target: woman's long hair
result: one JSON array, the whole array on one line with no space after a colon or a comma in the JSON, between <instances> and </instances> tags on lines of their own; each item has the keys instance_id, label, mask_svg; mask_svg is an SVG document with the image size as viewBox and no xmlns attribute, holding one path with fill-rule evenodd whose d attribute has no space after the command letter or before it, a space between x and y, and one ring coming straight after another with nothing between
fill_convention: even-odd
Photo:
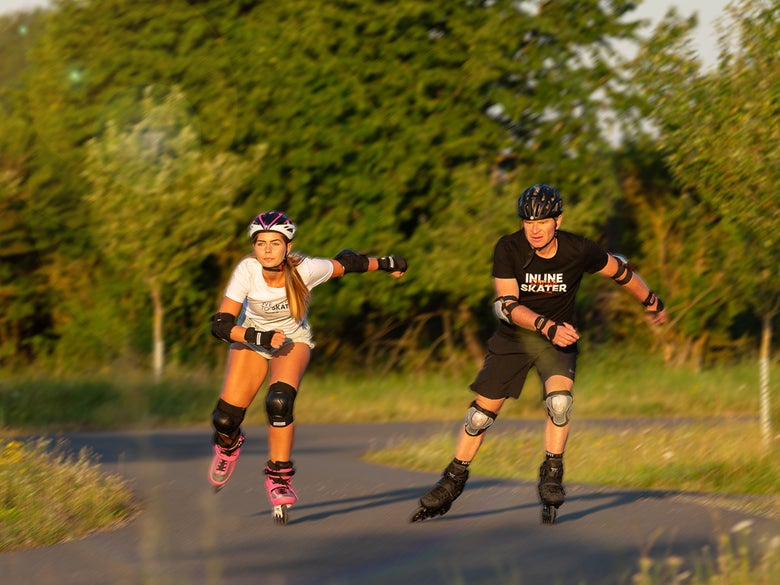
<instances>
[{"instance_id":1,"label":"woman's long hair","mask_svg":"<svg viewBox=\"0 0 780 585\"><path fill-rule=\"evenodd\" d=\"M305 284L296 267L303 261L304 256L296 253L290 253L286 257L282 265L285 279L285 292L288 302L290 313L297 323L301 323L307 316L311 293ZM260 232L256 232L251 239L253 247ZM289 243L286 237L282 236L285 244Z\"/></svg>"},{"instance_id":2,"label":"woman's long hair","mask_svg":"<svg viewBox=\"0 0 780 585\"><path fill-rule=\"evenodd\" d=\"M311 292L304 283L296 267L301 263L304 258L302 255L295 253L290 253L284 262L283 269L285 276L285 290L288 301L290 313L297 323L301 323L305 318L308 312L309 303L311 298Z\"/></svg>"}]
</instances>

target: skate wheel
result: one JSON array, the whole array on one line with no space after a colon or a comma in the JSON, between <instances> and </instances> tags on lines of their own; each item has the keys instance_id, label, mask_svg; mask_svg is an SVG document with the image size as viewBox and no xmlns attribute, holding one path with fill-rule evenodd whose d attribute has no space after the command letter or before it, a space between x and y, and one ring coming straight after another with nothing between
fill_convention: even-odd
<instances>
[{"instance_id":1,"label":"skate wheel","mask_svg":"<svg viewBox=\"0 0 780 585\"><path fill-rule=\"evenodd\" d=\"M427 508L421 507L415 512L410 519L410 523L422 521L429 517Z\"/></svg>"},{"instance_id":2,"label":"skate wheel","mask_svg":"<svg viewBox=\"0 0 780 585\"><path fill-rule=\"evenodd\" d=\"M410 519L410 523L421 521L443 515L451 509L451 503L436 510L429 509L424 506L422 506L414 513Z\"/></svg>"},{"instance_id":3,"label":"skate wheel","mask_svg":"<svg viewBox=\"0 0 780 585\"><path fill-rule=\"evenodd\" d=\"M547 505L543 505L542 512L542 524L552 524L555 522L557 515L557 508L553 506Z\"/></svg>"},{"instance_id":4,"label":"skate wheel","mask_svg":"<svg viewBox=\"0 0 780 585\"><path fill-rule=\"evenodd\" d=\"M273 517L276 524L282 525L286 525L288 522L288 505L278 505L273 507Z\"/></svg>"}]
</instances>

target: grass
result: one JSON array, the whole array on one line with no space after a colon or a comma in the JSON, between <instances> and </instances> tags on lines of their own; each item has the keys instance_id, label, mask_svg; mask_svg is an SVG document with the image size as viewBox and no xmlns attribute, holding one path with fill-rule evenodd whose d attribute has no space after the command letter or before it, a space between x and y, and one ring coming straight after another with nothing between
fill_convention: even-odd
<instances>
[{"instance_id":1,"label":"grass","mask_svg":"<svg viewBox=\"0 0 780 585\"><path fill-rule=\"evenodd\" d=\"M654 356L621 356L601 350L591 353L585 351L580 359L575 387L575 416L579 418L643 417L690 417L757 416L759 409L759 390L756 364L748 362L696 372L682 368L669 368ZM445 372L424 376L393 375L359 380L336 373L307 377L303 383L296 415L302 420L329 422L341 420L393 421L453 420L463 416L466 406L473 396L468 387L476 372L476 365L463 373ZM536 375L531 375L526 382L521 399L507 402L501 414L501 418L520 418L539 417L543 412L541 400L541 385ZM771 379L776 381L780 376L780 366L772 364ZM775 403L775 421L780 420L780 404Z\"/></svg>"},{"instance_id":2,"label":"grass","mask_svg":"<svg viewBox=\"0 0 780 585\"><path fill-rule=\"evenodd\" d=\"M727 496L753 496L752 511L780 518L780 498L777 493L780 482L780 448L765 449L759 441L746 441L744 437L757 437L760 430L755 422L730 421L714 426L709 423L682 423L673 425L649 424L632 429L585 428L573 430L566 454L566 482L618 486L654 490L665 490ZM538 432L524 431L502 432L497 421L472 466L472 472L479 475L535 481L541 459L541 424ZM448 433L437 433L420 440L405 440L379 451L368 451L365 460L380 464L438 472L451 460L456 438ZM739 498L742 506L751 504Z\"/></svg>"},{"instance_id":3,"label":"grass","mask_svg":"<svg viewBox=\"0 0 780 585\"><path fill-rule=\"evenodd\" d=\"M718 550L714 557L707 555L697 562L695 572L684 568L685 560L675 556L671 556L659 561L644 555L639 560L639 572L632 576L632 585L774 585L780 582L780 553L777 542L771 545L756 559L755 553L748 544L740 543L738 539L722 535L719 540Z\"/></svg>"},{"instance_id":4,"label":"grass","mask_svg":"<svg viewBox=\"0 0 780 585\"><path fill-rule=\"evenodd\" d=\"M52 544L84 536L95 531L111 529L127 522L138 509L132 493L121 477L102 473L97 461L88 451L82 451L76 455L67 453L59 446L52 446L51 441L41 440L26 442L13 440L0 443L0 552Z\"/></svg>"},{"instance_id":5,"label":"grass","mask_svg":"<svg viewBox=\"0 0 780 585\"><path fill-rule=\"evenodd\" d=\"M80 377L52 379L31 375L13 377L0 382L0 427L7 431L44 430L142 428L163 425L207 425L221 386L221 373L172 371L161 383L151 383L146 375L123 371L106 373L87 379ZM668 368L655 357L615 355L602 350L591 352L585 350L580 361L575 389L575 418L645 417L692 417L757 416L759 405L758 373L755 364L750 362L695 372L680 368ZM408 375L356 376L351 373L311 371L304 378L296 405L296 419L303 423L414 421L456 420L462 416L473 394L467 389L478 366L469 364L463 371L434 372L428 375ZM540 384L536 376L530 376L520 400L508 402L501 414L502 419L537 417L543 415ZM246 416L249 424L261 424L265 417L261 400L257 400ZM772 364L771 380L780 378L780 366ZM775 400L774 421L780 421L780 400Z\"/></svg>"}]
</instances>

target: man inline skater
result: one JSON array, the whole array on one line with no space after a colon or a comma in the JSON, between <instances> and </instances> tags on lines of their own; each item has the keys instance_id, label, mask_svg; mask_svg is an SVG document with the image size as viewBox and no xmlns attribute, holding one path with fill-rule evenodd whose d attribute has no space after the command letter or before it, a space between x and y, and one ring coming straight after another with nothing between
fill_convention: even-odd
<instances>
[{"instance_id":1,"label":"man inline skater","mask_svg":"<svg viewBox=\"0 0 780 585\"><path fill-rule=\"evenodd\" d=\"M435 486L420 498L420 506L410 520L414 522L445 514L464 489L469 473L469 467L507 397L518 399L531 367L535 368L543 383L547 418L544 431L545 457L540 467L538 487L544 523L553 523L565 496L563 485L563 454L568 437L573 401L572 391L576 366L578 331L573 323L575 299L583 274L594 273L613 280L641 303L651 323L662 324L668 319L663 303L644 281L621 257L607 253L599 245L583 236L560 230L563 206L558 190L544 183L526 188L517 200L517 212L522 221L522 229L500 238L494 249L493 275L496 297L494 305L499 325L488 342L488 351L481 368L470 387L477 396L470 405L452 460Z\"/></svg>"}]
</instances>

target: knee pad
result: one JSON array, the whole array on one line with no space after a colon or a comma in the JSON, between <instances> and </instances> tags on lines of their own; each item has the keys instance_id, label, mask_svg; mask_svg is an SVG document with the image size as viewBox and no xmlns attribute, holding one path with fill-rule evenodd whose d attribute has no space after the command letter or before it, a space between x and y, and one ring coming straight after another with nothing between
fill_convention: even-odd
<instances>
[{"instance_id":1,"label":"knee pad","mask_svg":"<svg viewBox=\"0 0 780 585\"><path fill-rule=\"evenodd\" d=\"M269 425L276 427L284 427L290 425L293 421L293 408L296 395L296 389L284 382L276 382L270 385L266 398L266 409Z\"/></svg>"},{"instance_id":2,"label":"knee pad","mask_svg":"<svg viewBox=\"0 0 780 585\"><path fill-rule=\"evenodd\" d=\"M555 425L561 427L569 423L573 405L573 398L570 391L553 391L548 393L545 401L549 416Z\"/></svg>"},{"instance_id":3,"label":"knee pad","mask_svg":"<svg viewBox=\"0 0 780 585\"><path fill-rule=\"evenodd\" d=\"M240 427L245 415L246 409L234 406L219 398L215 409L212 414L212 422L216 432L214 441L224 447L229 447L233 445L236 439L240 434Z\"/></svg>"},{"instance_id":4,"label":"knee pad","mask_svg":"<svg viewBox=\"0 0 780 585\"><path fill-rule=\"evenodd\" d=\"M471 436L477 436L485 432L495 421L497 414L483 408L477 405L476 401L473 401L470 406L465 419L465 432Z\"/></svg>"}]
</instances>

